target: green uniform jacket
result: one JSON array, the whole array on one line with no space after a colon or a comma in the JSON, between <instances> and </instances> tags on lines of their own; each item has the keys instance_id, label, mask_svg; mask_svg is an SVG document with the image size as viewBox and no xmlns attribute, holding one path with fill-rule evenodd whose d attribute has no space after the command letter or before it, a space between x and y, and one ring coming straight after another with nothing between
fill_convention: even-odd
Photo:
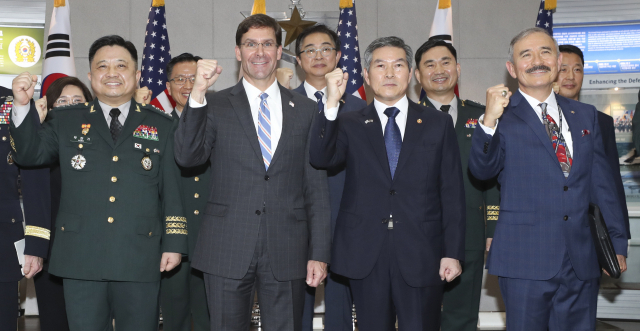
<instances>
[{"instance_id":1,"label":"green uniform jacket","mask_svg":"<svg viewBox=\"0 0 640 331\"><path fill-rule=\"evenodd\" d=\"M485 106L468 100L462 100L458 98L458 114L455 126L455 130L460 150L464 181L466 205L466 235L465 250L484 250L486 238L492 238L495 227L499 214L499 193L497 181L496 179L489 181L481 181L473 177L468 167L469 158L472 142L472 137L474 133L478 118L485 112ZM434 107L425 95L421 103L423 106ZM486 223L486 237L485 236L485 221Z\"/></svg>"},{"instance_id":2,"label":"green uniform jacket","mask_svg":"<svg viewBox=\"0 0 640 331\"><path fill-rule=\"evenodd\" d=\"M179 166L181 178L180 181L182 201L185 212L189 219L188 250L190 258L194 251L205 208L209 197L210 183L211 165L208 161L202 165L189 168ZM180 119L174 110L172 114L175 120Z\"/></svg>"},{"instance_id":3,"label":"green uniform jacket","mask_svg":"<svg viewBox=\"0 0 640 331\"><path fill-rule=\"evenodd\" d=\"M27 166L45 165L60 162L62 191L49 272L61 277L88 280L151 282L160 280L160 259L163 252L187 253L187 220L184 216L179 188L179 170L174 160L173 138L177 123L172 117L150 106L138 104L132 100L129 112L117 142L113 141L103 112L96 98L93 102L55 109L50 112L42 128L38 130L24 122L17 128L11 123L15 162ZM83 166L72 166L72 158L79 155L87 161ZM147 156L151 161L151 168L145 171L142 161ZM32 100L30 112L37 112Z\"/></svg>"}]
</instances>

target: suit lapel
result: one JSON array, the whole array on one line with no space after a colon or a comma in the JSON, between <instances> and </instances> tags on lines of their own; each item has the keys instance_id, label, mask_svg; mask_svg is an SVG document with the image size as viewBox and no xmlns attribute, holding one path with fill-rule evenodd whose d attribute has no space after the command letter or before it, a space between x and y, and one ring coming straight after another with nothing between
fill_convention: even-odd
<instances>
[{"instance_id":1,"label":"suit lapel","mask_svg":"<svg viewBox=\"0 0 640 331\"><path fill-rule=\"evenodd\" d=\"M409 101L407 119L404 136L396 170L397 175L411 155L414 148L419 140L422 130L422 120L419 124L417 119L420 119L423 111L411 101ZM397 176L393 177L397 179Z\"/></svg>"},{"instance_id":2,"label":"suit lapel","mask_svg":"<svg viewBox=\"0 0 640 331\"><path fill-rule=\"evenodd\" d=\"M512 109L513 113L527 123L539 139L544 147L560 169L561 169L556 155L553 149L551 141L540 119L521 93L519 91L513 95L510 102L513 103L513 106L509 105L508 109Z\"/></svg>"},{"instance_id":3,"label":"suit lapel","mask_svg":"<svg viewBox=\"0 0 640 331\"><path fill-rule=\"evenodd\" d=\"M111 134L102 109L101 108L97 99L93 99L95 100L90 103L90 109L85 115L89 123L92 127L107 143L113 149L115 145L111 136Z\"/></svg>"},{"instance_id":4,"label":"suit lapel","mask_svg":"<svg viewBox=\"0 0 640 331\"><path fill-rule=\"evenodd\" d=\"M289 140L293 129L296 116L295 109L291 105L293 96L291 92L279 85L281 97L283 119L281 135L279 140L278 145L272 159L270 169L274 166L285 148L287 143Z\"/></svg>"},{"instance_id":5,"label":"suit lapel","mask_svg":"<svg viewBox=\"0 0 640 331\"><path fill-rule=\"evenodd\" d=\"M255 126L251 112L251 108L248 101L246 91L245 91L241 80L232 90L229 99L241 125L242 126L253 149L260 162L263 162L262 152L261 151Z\"/></svg>"},{"instance_id":6,"label":"suit lapel","mask_svg":"<svg viewBox=\"0 0 640 331\"><path fill-rule=\"evenodd\" d=\"M146 116L146 112L141 111L138 104L132 99L128 114L121 132L119 136L115 145L116 148L133 136L132 134L139 124L140 125ZM164 134L169 134L168 132Z\"/></svg>"},{"instance_id":7,"label":"suit lapel","mask_svg":"<svg viewBox=\"0 0 640 331\"><path fill-rule=\"evenodd\" d=\"M365 131L380 164L389 181L391 181L391 176L386 151L386 147L382 130L381 123L373 102L371 104L362 110L362 124L364 127Z\"/></svg>"}]
</instances>

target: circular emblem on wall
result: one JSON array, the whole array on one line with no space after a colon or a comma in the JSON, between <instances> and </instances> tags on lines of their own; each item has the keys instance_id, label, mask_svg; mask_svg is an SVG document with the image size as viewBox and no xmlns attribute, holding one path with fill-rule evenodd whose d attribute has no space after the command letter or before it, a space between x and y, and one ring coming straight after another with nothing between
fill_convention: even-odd
<instances>
[{"instance_id":1,"label":"circular emblem on wall","mask_svg":"<svg viewBox=\"0 0 640 331\"><path fill-rule=\"evenodd\" d=\"M41 56L41 48L37 41L32 37L23 35L15 38L10 42L8 50L9 56L12 62L16 65L23 68L27 68L33 66L40 60Z\"/></svg>"}]
</instances>

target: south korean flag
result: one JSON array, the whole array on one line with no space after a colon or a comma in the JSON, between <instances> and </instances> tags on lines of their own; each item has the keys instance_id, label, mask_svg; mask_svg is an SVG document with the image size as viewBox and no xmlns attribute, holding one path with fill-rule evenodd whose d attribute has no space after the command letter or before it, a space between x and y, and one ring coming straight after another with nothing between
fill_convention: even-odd
<instances>
[{"instance_id":1,"label":"south korean flag","mask_svg":"<svg viewBox=\"0 0 640 331\"><path fill-rule=\"evenodd\" d=\"M50 84L58 78L66 76L76 76L74 57L71 45L70 24L70 0L56 0L52 14L45 55L42 72L43 82L42 80L41 98L45 93Z\"/></svg>"}]
</instances>

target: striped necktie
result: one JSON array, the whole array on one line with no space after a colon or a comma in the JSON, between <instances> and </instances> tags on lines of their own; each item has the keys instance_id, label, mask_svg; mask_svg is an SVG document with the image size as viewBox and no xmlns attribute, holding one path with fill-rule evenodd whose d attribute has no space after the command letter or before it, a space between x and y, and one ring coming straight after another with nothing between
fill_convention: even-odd
<instances>
[{"instance_id":1,"label":"striped necktie","mask_svg":"<svg viewBox=\"0 0 640 331\"><path fill-rule=\"evenodd\" d=\"M318 108L319 112L323 112L324 110L323 96L323 92L319 91L318 91L314 93L314 95L317 99Z\"/></svg>"},{"instance_id":2,"label":"striped necktie","mask_svg":"<svg viewBox=\"0 0 640 331\"><path fill-rule=\"evenodd\" d=\"M271 126L270 111L269 107L267 103L268 94L263 92L260 96L261 99L258 124L258 137L265 165L265 169L268 170L271 162L273 153L271 147Z\"/></svg>"}]
</instances>

